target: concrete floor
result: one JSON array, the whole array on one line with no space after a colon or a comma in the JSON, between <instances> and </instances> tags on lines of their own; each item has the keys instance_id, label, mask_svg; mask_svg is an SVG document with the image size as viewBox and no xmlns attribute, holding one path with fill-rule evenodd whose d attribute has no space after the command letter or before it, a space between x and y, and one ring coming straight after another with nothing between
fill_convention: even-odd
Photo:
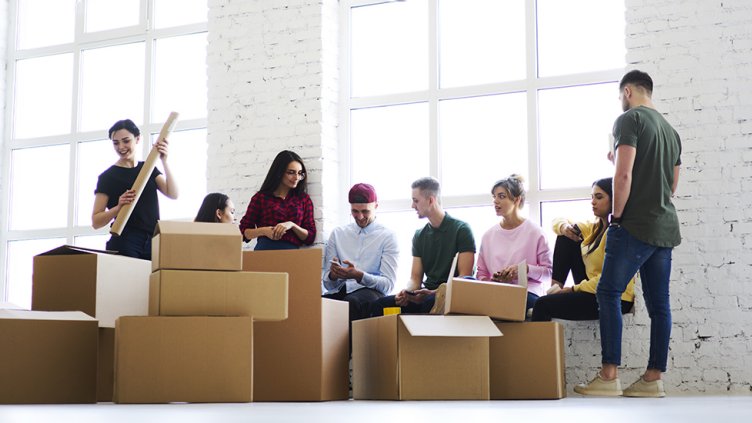
<instances>
[{"instance_id":1,"label":"concrete floor","mask_svg":"<svg viewBox=\"0 0 752 423\"><path fill-rule=\"evenodd\" d=\"M541 422L560 423L564 422L635 423L752 422L752 396L678 396L659 399L603 398L586 398L575 396L557 401L509 401L403 402L345 401L317 403L186 404L144 405L118 405L107 403L93 405L0 405L0 423L40 422L71 423L94 422L118 423L221 422L225 423L242 422L351 423L432 422Z\"/></svg>"}]
</instances>

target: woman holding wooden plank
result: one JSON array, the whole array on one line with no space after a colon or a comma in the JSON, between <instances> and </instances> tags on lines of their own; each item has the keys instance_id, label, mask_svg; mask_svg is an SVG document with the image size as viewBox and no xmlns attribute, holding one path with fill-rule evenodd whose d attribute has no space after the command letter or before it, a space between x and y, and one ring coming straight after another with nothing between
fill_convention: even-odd
<instances>
[{"instance_id":1,"label":"woman holding wooden plank","mask_svg":"<svg viewBox=\"0 0 752 423\"><path fill-rule=\"evenodd\" d=\"M98 179L92 217L92 226L96 229L103 227L114 220L123 206L133 203L138 194L132 187L145 162L136 162L135 149L141 138L139 129L130 119L117 121L110 129L108 133L115 151L119 158L116 163L101 174ZM152 146L157 149L164 168L165 174L154 168L137 202L127 223L120 236L113 235L106 245L106 249L117 251L122 255L151 260L151 240L156 224L159 219L158 190L170 199L178 198L178 188L168 165L168 139L161 138Z\"/></svg>"},{"instance_id":2,"label":"woman holding wooden plank","mask_svg":"<svg viewBox=\"0 0 752 423\"><path fill-rule=\"evenodd\" d=\"M316 233L312 201L307 193L306 168L300 156L293 152L285 150L279 153L275 158L259 191L252 197L246 212L240 223L240 229L245 242L257 239L256 250L296 249L303 245L311 245L314 241Z\"/></svg>"}]
</instances>

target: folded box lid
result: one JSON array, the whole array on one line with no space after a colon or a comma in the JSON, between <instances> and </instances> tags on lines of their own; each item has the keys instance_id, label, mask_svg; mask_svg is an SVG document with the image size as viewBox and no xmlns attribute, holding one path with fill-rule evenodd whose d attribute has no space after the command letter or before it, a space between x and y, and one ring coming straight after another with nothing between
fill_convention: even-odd
<instances>
[{"instance_id":1,"label":"folded box lid","mask_svg":"<svg viewBox=\"0 0 752 423\"><path fill-rule=\"evenodd\" d=\"M0 309L0 319L31 320L57 320L80 321L94 321L98 320L82 312L78 311L34 311L24 310Z\"/></svg>"},{"instance_id":2,"label":"folded box lid","mask_svg":"<svg viewBox=\"0 0 752 423\"><path fill-rule=\"evenodd\" d=\"M493 286L503 286L517 289L521 289L525 290L528 288L515 283L515 284L503 282L495 282L484 281L469 279L458 277L451 279L450 283L469 284L475 284Z\"/></svg>"},{"instance_id":3,"label":"folded box lid","mask_svg":"<svg viewBox=\"0 0 752 423\"><path fill-rule=\"evenodd\" d=\"M202 235L241 236L238 226L231 223L192 222L188 221L171 221L159 220L155 229L154 235L163 234L192 235Z\"/></svg>"},{"instance_id":4,"label":"folded box lid","mask_svg":"<svg viewBox=\"0 0 752 423\"><path fill-rule=\"evenodd\" d=\"M100 250L76 246L70 245L62 245L51 250L38 254L37 256L69 255L92 254L108 254L115 255L118 253L116 251Z\"/></svg>"},{"instance_id":5,"label":"folded box lid","mask_svg":"<svg viewBox=\"0 0 752 423\"><path fill-rule=\"evenodd\" d=\"M408 331L413 336L430 336L453 337L495 337L502 336L501 332L488 316L455 316L433 315L400 315L401 320Z\"/></svg>"}]
</instances>

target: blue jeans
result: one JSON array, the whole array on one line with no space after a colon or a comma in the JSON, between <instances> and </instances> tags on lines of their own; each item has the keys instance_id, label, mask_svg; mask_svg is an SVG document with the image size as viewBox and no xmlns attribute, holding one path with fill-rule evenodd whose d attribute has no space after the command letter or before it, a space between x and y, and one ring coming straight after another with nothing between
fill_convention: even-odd
<instances>
[{"instance_id":1,"label":"blue jeans","mask_svg":"<svg viewBox=\"0 0 752 423\"><path fill-rule=\"evenodd\" d=\"M299 246L285 240L273 240L267 237L261 236L257 238L257 242L254 250L280 250L299 249Z\"/></svg>"},{"instance_id":2,"label":"blue jeans","mask_svg":"<svg viewBox=\"0 0 752 423\"><path fill-rule=\"evenodd\" d=\"M658 247L643 242L630 235L623 227L613 227L608 229L603 269L596 293L599 307L600 329L602 352L602 363L621 365L622 319L621 296L630 280L639 269L644 299L651 322L649 359L647 368L666 372L667 359L671 328L671 314L669 300L669 286L672 251L672 247Z\"/></svg>"}]
</instances>

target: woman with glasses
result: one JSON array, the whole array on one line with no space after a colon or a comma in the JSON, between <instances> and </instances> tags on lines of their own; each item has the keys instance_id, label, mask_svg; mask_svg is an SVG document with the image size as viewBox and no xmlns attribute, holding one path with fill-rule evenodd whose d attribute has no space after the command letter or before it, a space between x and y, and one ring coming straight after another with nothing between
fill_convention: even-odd
<instances>
[{"instance_id":1,"label":"woman with glasses","mask_svg":"<svg viewBox=\"0 0 752 423\"><path fill-rule=\"evenodd\" d=\"M204 199L193 222L223 223L235 223L235 207L232 201L227 195L220 193L209 193Z\"/></svg>"},{"instance_id":2,"label":"woman with glasses","mask_svg":"<svg viewBox=\"0 0 752 423\"><path fill-rule=\"evenodd\" d=\"M305 166L301 158L294 152L286 150L277 154L259 191L252 197L246 212L240 223L240 229L245 242L256 239L255 250L296 249L303 245L311 245L314 241L316 234L313 205L307 191Z\"/></svg>"}]
</instances>

